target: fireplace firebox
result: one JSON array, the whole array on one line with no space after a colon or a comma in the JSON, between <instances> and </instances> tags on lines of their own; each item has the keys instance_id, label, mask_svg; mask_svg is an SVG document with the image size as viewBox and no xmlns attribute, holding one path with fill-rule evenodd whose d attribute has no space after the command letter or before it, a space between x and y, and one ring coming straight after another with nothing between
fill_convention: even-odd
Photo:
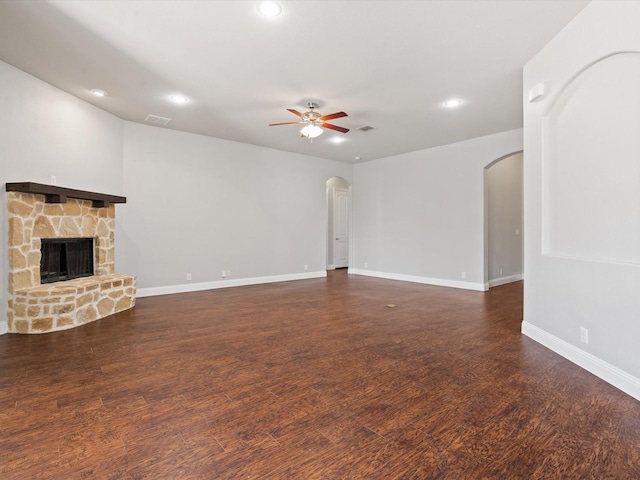
<instances>
[{"instance_id":1,"label":"fireplace firebox","mask_svg":"<svg viewBox=\"0 0 640 480\"><path fill-rule=\"evenodd\" d=\"M76 278L91 276L94 274L94 251L93 238L41 238L41 261L40 265L41 281L42 284L68 280Z\"/></svg>"}]
</instances>

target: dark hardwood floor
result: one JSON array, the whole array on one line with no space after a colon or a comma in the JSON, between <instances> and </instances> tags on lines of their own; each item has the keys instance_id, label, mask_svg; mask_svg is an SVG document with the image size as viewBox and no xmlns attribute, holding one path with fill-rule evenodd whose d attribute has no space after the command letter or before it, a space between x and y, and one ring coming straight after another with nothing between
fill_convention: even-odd
<instances>
[{"instance_id":1,"label":"dark hardwood floor","mask_svg":"<svg viewBox=\"0 0 640 480\"><path fill-rule=\"evenodd\" d=\"M504 285L485 293L352 276L338 270L327 278L139 299L135 309L71 330L37 336L0 335L0 479L507 479L640 479L640 403L520 334L522 315L522 283Z\"/></svg>"}]
</instances>

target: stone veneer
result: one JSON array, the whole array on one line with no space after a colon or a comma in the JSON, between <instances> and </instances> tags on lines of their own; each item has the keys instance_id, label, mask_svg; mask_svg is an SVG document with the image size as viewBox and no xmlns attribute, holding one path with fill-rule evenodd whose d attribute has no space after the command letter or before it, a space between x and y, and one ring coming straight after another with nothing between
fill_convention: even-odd
<instances>
[{"instance_id":1,"label":"stone veneer","mask_svg":"<svg viewBox=\"0 0 640 480\"><path fill-rule=\"evenodd\" d=\"M113 204L103 208L94 208L91 201L69 198L66 203L46 204L44 195L16 192L7 192L7 199L9 222L9 274L8 331L15 333L41 333L75 327L133 307L135 303L135 279L131 275L114 275L115 258L114 251L115 208ZM40 285L40 256L41 238L61 238L73 238L77 237L94 238L94 269L96 276Z\"/></svg>"}]
</instances>

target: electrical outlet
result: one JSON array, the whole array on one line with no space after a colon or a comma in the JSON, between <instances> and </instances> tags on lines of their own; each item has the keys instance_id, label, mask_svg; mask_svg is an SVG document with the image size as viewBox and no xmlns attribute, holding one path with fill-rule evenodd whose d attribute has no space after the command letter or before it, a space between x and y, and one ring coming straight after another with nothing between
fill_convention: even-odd
<instances>
[{"instance_id":1,"label":"electrical outlet","mask_svg":"<svg viewBox=\"0 0 640 480\"><path fill-rule=\"evenodd\" d=\"M305 264L304 266L304 270L307 271L308 269L308 265Z\"/></svg>"},{"instance_id":2,"label":"electrical outlet","mask_svg":"<svg viewBox=\"0 0 640 480\"><path fill-rule=\"evenodd\" d=\"M584 327L580 327L580 339L582 343L588 344L589 342L588 333L588 329Z\"/></svg>"},{"instance_id":3,"label":"electrical outlet","mask_svg":"<svg viewBox=\"0 0 640 480\"><path fill-rule=\"evenodd\" d=\"M57 177L55 175L51 175L50 178L50 184L53 185L57 185Z\"/></svg>"},{"instance_id":4,"label":"electrical outlet","mask_svg":"<svg viewBox=\"0 0 640 480\"><path fill-rule=\"evenodd\" d=\"M187 273L186 275L186 279L187 281L191 281L192 278L191 273Z\"/></svg>"},{"instance_id":5,"label":"electrical outlet","mask_svg":"<svg viewBox=\"0 0 640 480\"><path fill-rule=\"evenodd\" d=\"M364 268L368 268L368 262L364 262Z\"/></svg>"},{"instance_id":6,"label":"electrical outlet","mask_svg":"<svg viewBox=\"0 0 640 480\"><path fill-rule=\"evenodd\" d=\"M222 278L226 278L227 274L226 275L226 270L222 270L221 276Z\"/></svg>"},{"instance_id":7,"label":"electrical outlet","mask_svg":"<svg viewBox=\"0 0 640 480\"><path fill-rule=\"evenodd\" d=\"M520 235L520 229L516 229L515 231L515 235L518 236Z\"/></svg>"},{"instance_id":8,"label":"electrical outlet","mask_svg":"<svg viewBox=\"0 0 640 480\"><path fill-rule=\"evenodd\" d=\"M499 275L502 276L503 274L503 268L500 268L499 271Z\"/></svg>"},{"instance_id":9,"label":"electrical outlet","mask_svg":"<svg viewBox=\"0 0 640 480\"><path fill-rule=\"evenodd\" d=\"M227 277L231 277L231 270L227 270L226 275Z\"/></svg>"},{"instance_id":10,"label":"electrical outlet","mask_svg":"<svg viewBox=\"0 0 640 480\"><path fill-rule=\"evenodd\" d=\"M462 272L461 274L461 278L464 279L466 279L467 278L466 273L467 272Z\"/></svg>"}]
</instances>

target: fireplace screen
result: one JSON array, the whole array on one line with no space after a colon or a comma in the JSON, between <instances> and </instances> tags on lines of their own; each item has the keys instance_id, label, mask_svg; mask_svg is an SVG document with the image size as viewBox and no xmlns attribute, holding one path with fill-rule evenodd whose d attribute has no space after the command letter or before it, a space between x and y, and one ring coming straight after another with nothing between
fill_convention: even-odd
<instances>
[{"instance_id":1,"label":"fireplace screen","mask_svg":"<svg viewBox=\"0 0 640 480\"><path fill-rule=\"evenodd\" d=\"M49 283L87 276L92 276L94 271L93 242L93 238L59 238L45 239L44 237L41 241L41 262L40 266L41 278L41 283Z\"/></svg>"}]
</instances>

